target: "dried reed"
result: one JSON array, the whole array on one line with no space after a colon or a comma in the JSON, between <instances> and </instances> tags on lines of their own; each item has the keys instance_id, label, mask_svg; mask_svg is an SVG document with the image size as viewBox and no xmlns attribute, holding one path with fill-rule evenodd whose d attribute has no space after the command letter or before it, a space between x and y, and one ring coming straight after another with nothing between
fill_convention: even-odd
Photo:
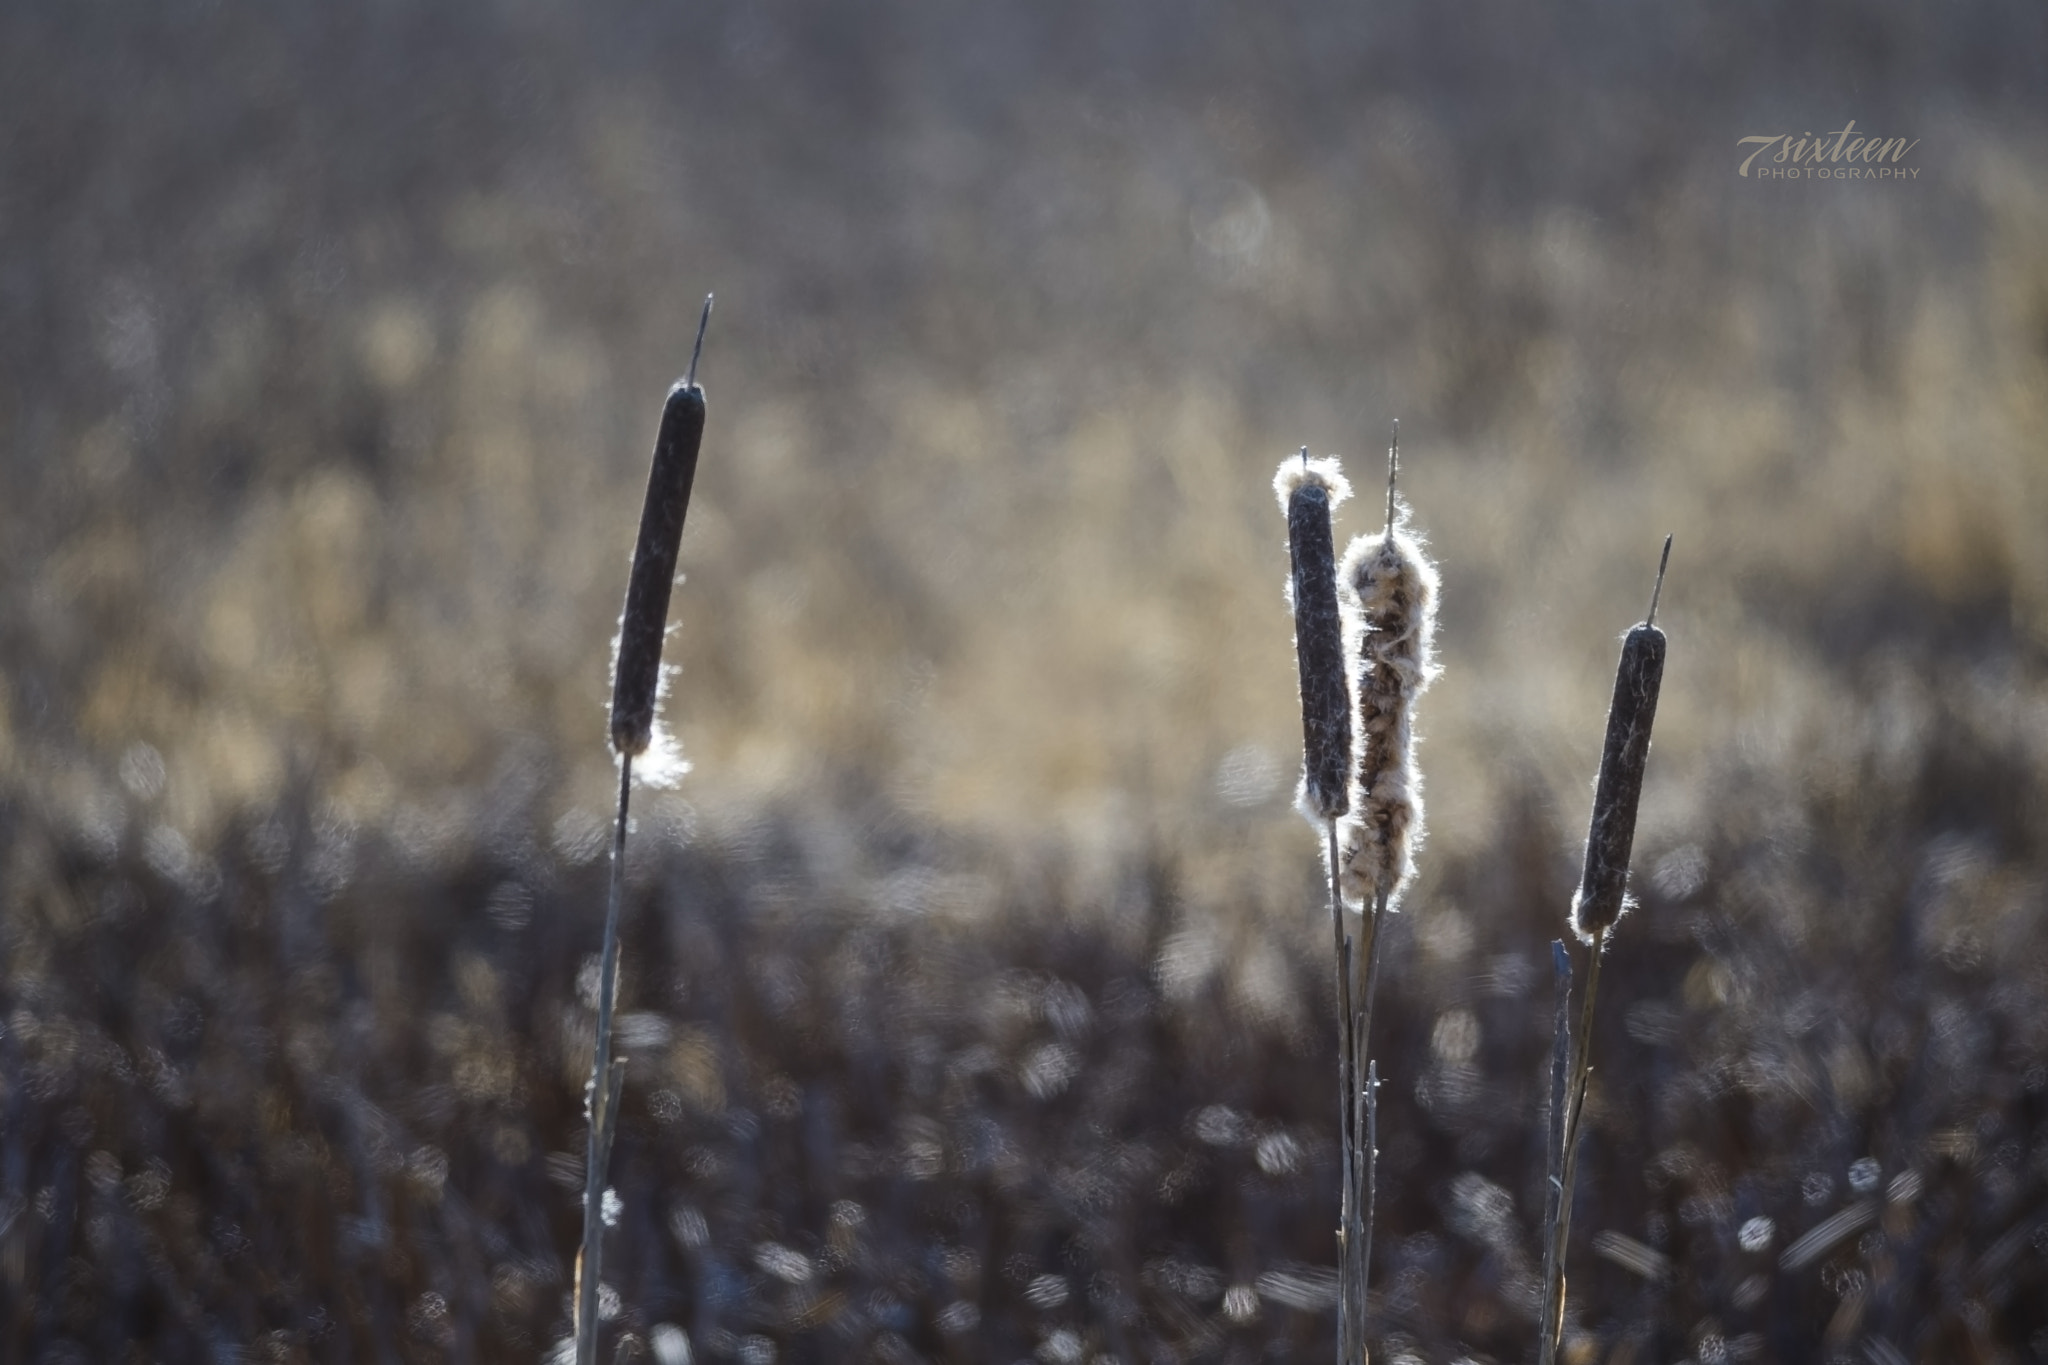
<instances>
[{"instance_id":1,"label":"dried reed","mask_svg":"<svg viewBox=\"0 0 2048 1365\"><path fill-rule=\"evenodd\" d=\"M1580 884L1571 908L1571 929L1591 949L1576 1039L1566 1035L1571 971L1561 943L1554 946L1560 995L1553 1055L1551 1186L1546 1198L1545 1297L1539 1339L1540 1365L1553 1365L1560 1346L1566 1298L1565 1266L1580 1134L1590 1073L1591 1028L1601 965L1608 938L1629 904L1626 894L1627 872L1666 653L1666 637L1653 623L1672 542L1667 535L1648 615L1625 636L1608 718ZM1563 1060L1568 1044L1571 1057L1568 1080Z\"/></svg>"},{"instance_id":2,"label":"dried reed","mask_svg":"<svg viewBox=\"0 0 2048 1365\"><path fill-rule=\"evenodd\" d=\"M1354 1293L1361 1326L1358 1359L1363 1359L1362 1326L1376 1212L1377 1067L1371 1055L1371 1029L1376 1005L1382 924L1410 880L1423 833L1420 775L1415 761L1414 702L1434 677L1433 645L1438 576L1419 539L1407 529L1407 511L1397 498L1399 421L1394 422L1389 450L1385 525L1379 534L1357 537L1347 549L1339 580L1354 640L1356 725L1351 814L1337 826L1341 893L1363 913L1363 943L1345 966L1358 1007L1351 1017L1353 1076L1363 1067L1364 1083L1350 1093L1354 1181L1362 1200Z\"/></svg>"},{"instance_id":3,"label":"dried reed","mask_svg":"<svg viewBox=\"0 0 2048 1365\"><path fill-rule=\"evenodd\" d=\"M611 1057L619 952L618 941L633 760L660 745L657 710L663 689L660 659L682 533L707 414L703 390L694 380L713 300L706 298L688 374L668 394L654 449L629 584L615 648L610 740L619 762L619 783L600 974L589 1103L582 1238L577 1264L574 1320L577 1365L595 1365L608 1167L626 1061Z\"/></svg>"}]
</instances>

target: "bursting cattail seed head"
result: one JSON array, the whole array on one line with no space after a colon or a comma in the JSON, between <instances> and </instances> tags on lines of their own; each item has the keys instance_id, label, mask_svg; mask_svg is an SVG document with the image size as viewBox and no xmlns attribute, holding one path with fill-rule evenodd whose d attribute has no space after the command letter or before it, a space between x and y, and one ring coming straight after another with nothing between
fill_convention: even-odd
<instances>
[{"instance_id":1,"label":"bursting cattail seed head","mask_svg":"<svg viewBox=\"0 0 2048 1365\"><path fill-rule=\"evenodd\" d=\"M1628 867L1666 655L1666 636L1654 624L1656 593L1647 619L1630 630L1624 639L1610 708L1585 852L1581 884L1573 899L1570 922L1575 935L1591 945L1599 932L1611 929L1631 904L1627 894ZM1670 541L1667 536L1663 557L1668 564ZM1658 592L1664 575L1660 564Z\"/></svg>"},{"instance_id":2,"label":"bursting cattail seed head","mask_svg":"<svg viewBox=\"0 0 2048 1365\"><path fill-rule=\"evenodd\" d=\"M673 386L666 400L654 449L633 562L615 650L614 689L610 715L610 736L613 749L623 757L645 754L656 739L656 714L664 682L660 661L681 536L691 493L706 417L704 390L695 383L696 358L693 354L690 376ZM697 336L699 351L712 304L708 298Z\"/></svg>"},{"instance_id":3,"label":"bursting cattail seed head","mask_svg":"<svg viewBox=\"0 0 2048 1365\"><path fill-rule=\"evenodd\" d=\"M1420 845L1424 830L1419 770L1415 760L1414 701L1435 677L1433 645L1438 578L1420 540L1405 528L1405 509L1399 510L1382 533L1359 537L1348 547L1340 573L1340 585L1353 626L1357 716L1352 814L1340 829L1342 884L1346 900L1361 907L1378 895L1392 911L1413 872L1413 853Z\"/></svg>"},{"instance_id":4,"label":"bursting cattail seed head","mask_svg":"<svg viewBox=\"0 0 2048 1365\"><path fill-rule=\"evenodd\" d=\"M1304 447L1299 456L1282 462L1274 480L1275 492L1288 521L1290 562L1289 592L1295 616L1297 656L1304 731L1304 768L1296 805L1315 824L1347 813L1351 738L1345 669L1344 626L1338 600L1331 513L1351 491L1335 458L1310 460Z\"/></svg>"}]
</instances>

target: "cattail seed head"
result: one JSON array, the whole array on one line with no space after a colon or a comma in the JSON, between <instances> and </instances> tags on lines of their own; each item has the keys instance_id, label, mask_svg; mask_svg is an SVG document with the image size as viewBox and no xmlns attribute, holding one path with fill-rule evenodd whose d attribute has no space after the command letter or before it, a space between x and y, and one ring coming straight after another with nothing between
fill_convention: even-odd
<instances>
[{"instance_id":1,"label":"cattail seed head","mask_svg":"<svg viewBox=\"0 0 2048 1365\"><path fill-rule=\"evenodd\" d=\"M1632 904L1626 894L1628 867L1666 653L1665 633L1646 621L1630 630L1624 640L1610 708L1585 852L1581 884L1572 902L1570 924L1581 941L1591 944L1598 932L1611 928Z\"/></svg>"},{"instance_id":2,"label":"cattail seed head","mask_svg":"<svg viewBox=\"0 0 2048 1365\"><path fill-rule=\"evenodd\" d=\"M623 757L647 752L654 737L657 705L662 687L661 654L682 529L688 507L706 416L704 391L688 379L673 386L666 401L652 459L642 516L615 653L614 693L609 717L612 748Z\"/></svg>"},{"instance_id":3,"label":"cattail seed head","mask_svg":"<svg viewBox=\"0 0 2048 1365\"><path fill-rule=\"evenodd\" d=\"M1433 643L1438 576L1419 539L1404 529L1405 512L1383 533L1359 537L1348 547L1340 573L1340 587L1352 624L1357 720L1354 750L1352 813L1340 828L1341 886L1347 902L1362 906L1378 895L1391 911L1412 875L1413 853L1420 845L1424 830L1420 778L1414 755L1414 701L1434 678Z\"/></svg>"},{"instance_id":4,"label":"cattail seed head","mask_svg":"<svg viewBox=\"0 0 2048 1365\"><path fill-rule=\"evenodd\" d=\"M1336 459L1310 460L1304 447L1299 458L1284 460L1275 478L1274 488L1288 520L1291 571L1289 585L1296 626L1296 645L1304 730L1304 768L1296 806L1315 824L1347 812L1351 737L1345 669L1344 624L1339 608L1331 513L1350 491Z\"/></svg>"}]
</instances>

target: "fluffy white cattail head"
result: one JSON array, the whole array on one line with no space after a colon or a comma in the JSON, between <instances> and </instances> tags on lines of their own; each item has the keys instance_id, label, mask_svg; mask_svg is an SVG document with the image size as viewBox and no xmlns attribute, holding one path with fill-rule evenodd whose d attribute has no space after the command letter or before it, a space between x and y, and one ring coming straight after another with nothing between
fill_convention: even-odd
<instances>
[{"instance_id":1,"label":"fluffy white cattail head","mask_svg":"<svg viewBox=\"0 0 2048 1365\"><path fill-rule=\"evenodd\" d=\"M1385 532L1356 538L1348 548L1339 571L1339 586L1352 619L1357 723L1354 728L1354 781L1349 818L1340 827L1341 886L1347 902L1360 906L1380 896L1391 911L1412 875L1413 855L1423 836L1421 781L1415 761L1414 701L1436 675L1432 655L1438 577L1418 538L1406 528L1406 508L1399 508Z\"/></svg>"}]
</instances>

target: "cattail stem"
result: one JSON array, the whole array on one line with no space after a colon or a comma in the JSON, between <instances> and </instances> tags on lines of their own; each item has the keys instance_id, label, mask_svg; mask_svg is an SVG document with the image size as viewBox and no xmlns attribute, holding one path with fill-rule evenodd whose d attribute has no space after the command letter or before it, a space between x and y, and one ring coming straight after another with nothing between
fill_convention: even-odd
<instances>
[{"instance_id":1,"label":"cattail stem","mask_svg":"<svg viewBox=\"0 0 2048 1365\"><path fill-rule=\"evenodd\" d=\"M1578 1153L1591 1070L1590 1049L1592 1022L1602 959L1610 929L1604 926L1594 931L1577 1035L1574 1040L1563 1137L1559 1159L1561 1175L1557 1192L1558 1208L1545 1261L1549 1268L1540 1365L1552 1365L1560 1347L1566 1295L1565 1263L1571 1222Z\"/></svg>"},{"instance_id":2,"label":"cattail stem","mask_svg":"<svg viewBox=\"0 0 2048 1365\"><path fill-rule=\"evenodd\" d=\"M1376 895L1363 917L1362 941L1345 933L1340 890L1333 873L1332 914L1337 951L1339 1008L1342 1025L1340 1069L1340 1152L1343 1163L1343 1217L1339 1267L1339 1354L1344 1365L1359 1365L1367 1358L1365 1337L1369 1308L1368 1290L1377 1201L1377 1068L1369 1050L1379 971L1381 929L1386 912L1386 896ZM1335 820L1329 827L1330 848L1336 850Z\"/></svg>"},{"instance_id":3,"label":"cattail stem","mask_svg":"<svg viewBox=\"0 0 2048 1365\"><path fill-rule=\"evenodd\" d=\"M1346 931L1337 860L1337 816L1326 817L1325 831L1330 881L1330 901L1339 1033L1339 1097L1341 1185L1338 1239L1339 1280L1337 1349L1339 1365L1356 1365L1358 1348L1362 1340L1361 1305L1355 1305L1352 1290L1355 1263L1362 1240L1353 1119L1353 1099L1357 1086L1357 1057L1351 969L1353 942Z\"/></svg>"},{"instance_id":4,"label":"cattail stem","mask_svg":"<svg viewBox=\"0 0 2048 1365\"><path fill-rule=\"evenodd\" d=\"M1348 1244L1352 1257L1344 1268L1340 1288L1355 1317L1355 1362L1364 1360L1371 1253L1376 1220L1377 1104L1377 1068L1369 1050L1378 980L1380 931L1386 911L1385 896L1375 896L1363 915L1362 940L1348 956L1344 970L1353 978L1349 994L1358 1004L1349 1016L1348 1045L1350 1050L1352 1083L1346 1093L1345 1146L1349 1161L1347 1173L1358 1214Z\"/></svg>"},{"instance_id":5,"label":"cattail stem","mask_svg":"<svg viewBox=\"0 0 2048 1365\"><path fill-rule=\"evenodd\" d=\"M587 1140L582 1242L579 1260L575 1322L578 1365L595 1365L599 1292L601 1274L604 1197L624 1064L612 1060L612 1028L619 954L619 924L622 901L632 762L632 754L622 754L600 974L593 1066L589 1092L590 1120Z\"/></svg>"},{"instance_id":6,"label":"cattail stem","mask_svg":"<svg viewBox=\"0 0 2048 1365\"><path fill-rule=\"evenodd\" d=\"M1371 1249L1376 1219L1376 1146L1377 1069L1369 1048L1378 987L1383 925L1389 912L1387 896L1377 894L1365 918L1365 941L1359 967L1363 982L1355 1028L1354 1052L1366 1074L1353 1110L1354 1137L1362 1206L1357 1292L1361 1315L1365 1312Z\"/></svg>"},{"instance_id":7,"label":"cattail stem","mask_svg":"<svg viewBox=\"0 0 2048 1365\"><path fill-rule=\"evenodd\" d=\"M1544 1294L1540 1327L1541 1359L1547 1365L1554 1354L1555 1334L1552 1329L1553 1300L1561 1301L1559 1216L1564 1190L1563 1155L1570 1108L1571 1006L1572 970L1570 956L1562 940L1552 941L1555 999L1550 1084L1551 1103L1546 1150L1547 1171L1545 1192L1543 1274Z\"/></svg>"},{"instance_id":8,"label":"cattail stem","mask_svg":"<svg viewBox=\"0 0 2048 1365\"><path fill-rule=\"evenodd\" d=\"M1359 1294L1361 1317L1359 1332L1363 1347L1365 1317L1370 1313L1366 1298L1376 1215L1377 1123L1377 1096L1378 1082L1376 1062L1368 1057L1366 1079L1363 1091L1363 1130L1365 1155L1363 1180L1365 1207L1360 1255ZM1361 1365L1365 1358L1361 1348Z\"/></svg>"}]
</instances>

